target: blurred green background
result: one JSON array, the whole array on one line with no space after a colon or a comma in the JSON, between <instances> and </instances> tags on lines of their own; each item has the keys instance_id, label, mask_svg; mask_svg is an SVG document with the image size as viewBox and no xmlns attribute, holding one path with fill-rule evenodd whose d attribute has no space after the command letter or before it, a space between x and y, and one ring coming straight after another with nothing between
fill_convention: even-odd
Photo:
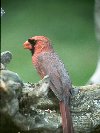
<instances>
[{"instance_id":1,"label":"blurred green background","mask_svg":"<svg viewBox=\"0 0 100 133\"><path fill-rule=\"evenodd\" d=\"M48 37L52 42L53 46L55 50L63 61L66 67L67 67L70 74L71 79L74 85L84 85L95 70L97 59L97 50L98 48L97 43L95 38L94 19L94 0L16 0L18 1L12 0L1 0L1 5L2 7L5 11L6 12L1 19L1 50L2 52L8 50L12 52L13 56L13 58L11 62L8 66L9 69L13 71L17 72L24 81L37 82L40 78L32 64L31 57L31 53L23 48L22 44L29 38L36 35L43 35Z\"/></svg>"}]
</instances>

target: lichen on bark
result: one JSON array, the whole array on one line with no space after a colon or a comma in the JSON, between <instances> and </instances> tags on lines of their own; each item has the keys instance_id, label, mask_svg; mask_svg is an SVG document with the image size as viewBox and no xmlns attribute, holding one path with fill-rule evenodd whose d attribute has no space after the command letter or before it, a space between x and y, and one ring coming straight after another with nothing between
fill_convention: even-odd
<instances>
[{"instance_id":1,"label":"lichen on bark","mask_svg":"<svg viewBox=\"0 0 100 133\"><path fill-rule=\"evenodd\" d=\"M1 61L0 88L0 105L1 123L0 130L3 131L7 130L7 128L12 131L23 132L36 133L62 133L61 118L61 116L59 110L59 102L55 95L53 93L49 88L49 84L50 80L48 75L44 77L45 78L41 80L37 83L24 83L22 79L19 76L19 75L14 72L8 70L7 67L7 63L10 63L11 57L12 59L12 54L8 51L2 53L1 57ZM94 85L80 86L77 87L73 86L73 93L71 99L71 112L75 133L99 133L100 131L100 87L99 83ZM6 123L6 129L3 128ZM10 121L10 123L7 122Z\"/></svg>"}]
</instances>

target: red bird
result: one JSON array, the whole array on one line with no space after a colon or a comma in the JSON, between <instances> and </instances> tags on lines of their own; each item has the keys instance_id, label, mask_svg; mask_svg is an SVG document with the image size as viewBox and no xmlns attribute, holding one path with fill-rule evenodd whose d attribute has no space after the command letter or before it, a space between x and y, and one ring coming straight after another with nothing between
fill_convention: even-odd
<instances>
[{"instance_id":1,"label":"red bird","mask_svg":"<svg viewBox=\"0 0 100 133\"><path fill-rule=\"evenodd\" d=\"M30 50L32 54L32 61L38 72L41 77L42 78L47 75L49 75L50 79L50 87L59 100L61 116L62 116L62 119L63 133L73 133L73 127L71 117L69 104L70 100L72 86L71 83L68 73L65 68L63 63L62 62L59 58L58 56L53 49L53 48L49 39L43 36L36 36L29 39L24 44L24 48Z\"/></svg>"}]
</instances>

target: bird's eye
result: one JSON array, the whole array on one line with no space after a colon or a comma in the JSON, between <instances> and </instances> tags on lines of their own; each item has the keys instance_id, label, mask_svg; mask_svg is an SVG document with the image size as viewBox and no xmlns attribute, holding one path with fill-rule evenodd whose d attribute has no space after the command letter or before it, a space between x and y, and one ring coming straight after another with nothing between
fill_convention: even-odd
<instances>
[{"instance_id":1,"label":"bird's eye","mask_svg":"<svg viewBox=\"0 0 100 133\"><path fill-rule=\"evenodd\" d=\"M36 40L32 39L28 39L28 42L32 45L34 46L36 44Z\"/></svg>"}]
</instances>

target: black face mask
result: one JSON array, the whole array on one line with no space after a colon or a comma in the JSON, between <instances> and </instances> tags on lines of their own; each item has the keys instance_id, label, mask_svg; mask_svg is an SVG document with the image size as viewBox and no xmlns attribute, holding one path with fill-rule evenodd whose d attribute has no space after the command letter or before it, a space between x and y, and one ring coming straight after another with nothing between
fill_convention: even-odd
<instances>
[{"instance_id":1,"label":"black face mask","mask_svg":"<svg viewBox=\"0 0 100 133\"><path fill-rule=\"evenodd\" d=\"M32 48L31 50L30 48L30 50L33 56L34 52L34 47L36 43L36 40L32 39L34 40L28 39L28 42L31 44Z\"/></svg>"}]
</instances>

